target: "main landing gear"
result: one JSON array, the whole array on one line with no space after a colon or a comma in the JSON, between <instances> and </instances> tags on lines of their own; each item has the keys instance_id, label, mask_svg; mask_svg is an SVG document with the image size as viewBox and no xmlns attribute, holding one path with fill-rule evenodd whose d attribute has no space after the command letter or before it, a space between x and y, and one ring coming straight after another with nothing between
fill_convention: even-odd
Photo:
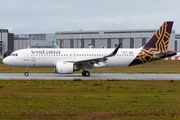
<instances>
[{"instance_id":1,"label":"main landing gear","mask_svg":"<svg viewBox=\"0 0 180 120\"><path fill-rule=\"evenodd\" d=\"M89 77L90 76L90 72L88 71L83 71L82 74L82 76L86 76Z\"/></svg>"},{"instance_id":2,"label":"main landing gear","mask_svg":"<svg viewBox=\"0 0 180 120\"><path fill-rule=\"evenodd\" d=\"M29 70L28 66L26 69L26 73L25 71L24 75L27 76L29 75L28 69Z\"/></svg>"}]
</instances>

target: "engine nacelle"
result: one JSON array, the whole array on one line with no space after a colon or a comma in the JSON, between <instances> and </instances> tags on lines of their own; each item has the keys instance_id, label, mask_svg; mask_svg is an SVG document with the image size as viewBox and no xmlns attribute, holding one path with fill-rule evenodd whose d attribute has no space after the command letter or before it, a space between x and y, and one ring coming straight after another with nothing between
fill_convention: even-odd
<instances>
[{"instance_id":1,"label":"engine nacelle","mask_svg":"<svg viewBox=\"0 0 180 120\"><path fill-rule=\"evenodd\" d=\"M59 62L57 62L56 67L54 71L54 72L58 74L62 74L73 73L73 65L74 67L73 63Z\"/></svg>"}]
</instances>

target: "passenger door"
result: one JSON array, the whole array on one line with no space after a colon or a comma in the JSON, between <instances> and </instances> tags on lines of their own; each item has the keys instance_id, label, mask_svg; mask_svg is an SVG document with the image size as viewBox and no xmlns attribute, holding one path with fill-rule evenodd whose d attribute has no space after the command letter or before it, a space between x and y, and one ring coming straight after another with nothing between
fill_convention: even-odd
<instances>
[{"instance_id":1,"label":"passenger door","mask_svg":"<svg viewBox=\"0 0 180 120\"><path fill-rule=\"evenodd\" d=\"M25 50L24 53L24 61L29 61L29 50Z\"/></svg>"}]
</instances>

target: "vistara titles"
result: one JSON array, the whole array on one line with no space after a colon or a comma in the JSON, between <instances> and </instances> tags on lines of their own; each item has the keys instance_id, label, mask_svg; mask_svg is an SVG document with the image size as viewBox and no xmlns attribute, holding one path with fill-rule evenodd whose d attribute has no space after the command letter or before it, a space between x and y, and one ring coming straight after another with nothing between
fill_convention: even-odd
<instances>
[{"instance_id":1,"label":"vistara titles","mask_svg":"<svg viewBox=\"0 0 180 120\"><path fill-rule=\"evenodd\" d=\"M31 53L34 54L59 54L62 53L58 50L41 50L35 51L31 50Z\"/></svg>"}]
</instances>

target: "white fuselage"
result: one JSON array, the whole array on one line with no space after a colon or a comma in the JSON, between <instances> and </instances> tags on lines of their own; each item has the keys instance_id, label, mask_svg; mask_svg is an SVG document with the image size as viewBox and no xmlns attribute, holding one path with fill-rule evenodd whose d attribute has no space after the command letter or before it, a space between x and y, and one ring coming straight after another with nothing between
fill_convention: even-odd
<instances>
[{"instance_id":1,"label":"white fuselage","mask_svg":"<svg viewBox=\"0 0 180 120\"><path fill-rule=\"evenodd\" d=\"M46 67L55 68L56 66L57 61L60 62L71 62L75 61L82 60L97 58L101 58L110 54L114 49L21 49L23 50L19 50L15 51L9 56L4 59L3 62L7 65L18 67L41 67L45 68ZM102 64L105 64L106 65L102 67L127 67L135 58L141 50L143 48L138 48L140 49L119 49L116 55L112 57L109 57L107 61ZM94 68L96 67L95 65Z\"/></svg>"}]
</instances>

